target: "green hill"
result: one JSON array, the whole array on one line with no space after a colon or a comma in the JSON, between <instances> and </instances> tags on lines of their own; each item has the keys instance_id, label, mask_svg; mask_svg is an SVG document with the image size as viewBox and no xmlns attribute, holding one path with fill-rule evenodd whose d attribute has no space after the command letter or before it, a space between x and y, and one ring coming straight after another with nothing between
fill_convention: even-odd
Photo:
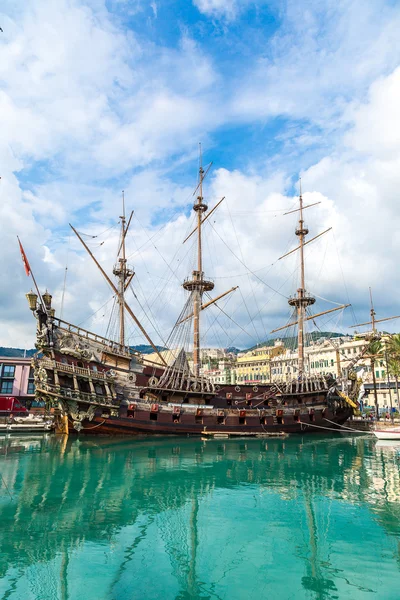
<instances>
[{"instance_id":1,"label":"green hill","mask_svg":"<svg viewBox=\"0 0 400 600\"><path fill-rule=\"evenodd\" d=\"M14 357L19 358L24 356L25 350L20 348L0 347L0 357ZM150 354L154 352L153 348L149 345L139 345L133 346L131 348L143 354ZM37 349L30 349L26 351L26 357L30 357L34 355ZM159 351L167 350L161 346L156 346Z\"/></svg>"},{"instance_id":2,"label":"green hill","mask_svg":"<svg viewBox=\"0 0 400 600\"><path fill-rule=\"evenodd\" d=\"M150 354L154 352L154 349L149 345L135 345L137 346L132 346L130 347L131 349L141 353L142 354ZM160 346L156 346L157 350L161 352L168 349L167 348Z\"/></svg>"},{"instance_id":3,"label":"green hill","mask_svg":"<svg viewBox=\"0 0 400 600\"><path fill-rule=\"evenodd\" d=\"M0 356L5 357L24 357L25 350L24 349L5 347L0 347ZM30 357L33 356L36 351L36 349L28 349L30 350L26 350L26 357Z\"/></svg>"},{"instance_id":4,"label":"green hill","mask_svg":"<svg viewBox=\"0 0 400 600\"><path fill-rule=\"evenodd\" d=\"M273 346L276 340L277 339L281 339L283 342L286 348L297 348L297 337L293 337L281 338L276 338L267 340L248 349L247 351L255 350L255 349L266 346ZM329 332L320 332L314 331L307 334L306 345L308 345L310 341L315 342L322 338L329 338L342 337L346 334L341 333Z\"/></svg>"}]
</instances>

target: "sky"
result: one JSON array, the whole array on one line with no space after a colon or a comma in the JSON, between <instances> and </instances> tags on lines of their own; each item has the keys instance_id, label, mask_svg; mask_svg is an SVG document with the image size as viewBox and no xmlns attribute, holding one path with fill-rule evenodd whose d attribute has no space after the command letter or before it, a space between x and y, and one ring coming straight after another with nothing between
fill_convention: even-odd
<instances>
[{"instance_id":1,"label":"sky","mask_svg":"<svg viewBox=\"0 0 400 600\"><path fill-rule=\"evenodd\" d=\"M392 0L87 0L4 0L0 8L0 199L1 258L0 299L0 346L33 347L36 326L24 297L31 284L24 272L16 238L20 237L40 288L50 290L58 316L101 334L114 334L109 319L114 300L106 283L68 226L72 222L109 273L112 269L118 245L121 192L125 191L126 212L135 211L127 241L128 258L136 273L128 301L156 343L165 343L186 298L180 284L194 267L194 241L182 243L193 224L193 192L196 186L201 142L204 164L213 163L205 182L204 197L209 207L226 198L204 228L204 271L215 283L214 295L239 286L216 307L203 311L202 345L249 347L264 340L272 329L286 323L291 315L286 300L298 287L297 252L282 261L277 258L298 244L294 232L297 214L283 215L297 207L300 177L305 203L321 202L305 212L311 237L332 226L330 231L306 248L306 288L317 297L316 312L349 302L352 308L322 318L319 329L346 332L352 324L369 320L369 290L371 286L378 318L400 314L398 296L400 239L398 213L400 182L400 4ZM133 325L127 326L129 343L143 343L143 338ZM399 323L396 319L384 326L387 331L398 331Z\"/></svg>"}]
</instances>

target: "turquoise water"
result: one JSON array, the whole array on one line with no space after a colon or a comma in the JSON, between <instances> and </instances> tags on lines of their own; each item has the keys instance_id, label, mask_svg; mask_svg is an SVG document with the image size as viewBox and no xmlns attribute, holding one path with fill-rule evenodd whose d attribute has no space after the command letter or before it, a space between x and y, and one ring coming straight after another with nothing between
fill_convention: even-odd
<instances>
[{"instance_id":1,"label":"turquoise water","mask_svg":"<svg viewBox=\"0 0 400 600\"><path fill-rule=\"evenodd\" d=\"M345 438L338 435L329 437L314 436L264 440L137 439L95 438L65 439L54 436L0 440L0 598L15 600L81 600L308 599L400 599L400 461L395 447L375 442L371 437Z\"/></svg>"}]
</instances>

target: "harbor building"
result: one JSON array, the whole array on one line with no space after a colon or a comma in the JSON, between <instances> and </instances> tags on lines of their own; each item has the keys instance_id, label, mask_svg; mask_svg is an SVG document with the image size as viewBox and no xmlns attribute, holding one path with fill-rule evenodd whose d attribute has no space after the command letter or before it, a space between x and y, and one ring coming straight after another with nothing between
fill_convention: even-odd
<instances>
[{"instance_id":1,"label":"harbor building","mask_svg":"<svg viewBox=\"0 0 400 600\"><path fill-rule=\"evenodd\" d=\"M365 339L355 339L349 336L344 336L328 339L321 338L321 339L309 345L306 349L307 365L307 369L310 374L322 374L326 375L339 376L343 375L346 370L351 367L356 358L360 356L365 345ZM356 363L359 365L360 361Z\"/></svg>"},{"instance_id":2,"label":"harbor building","mask_svg":"<svg viewBox=\"0 0 400 600\"><path fill-rule=\"evenodd\" d=\"M297 350L285 349L283 352L273 357L270 362L271 377L271 381L289 381L296 377L298 370L298 354Z\"/></svg>"},{"instance_id":3,"label":"harbor building","mask_svg":"<svg viewBox=\"0 0 400 600\"><path fill-rule=\"evenodd\" d=\"M218 361L218 365L214 368L211 363L204 364L202 370L202 374L210 380L213 384L221 386L222 385L228 385L232 383L232 376L236 362L235 360L229 357L225 357Z\"/></svg>"},{"instance_id":4,"label":"harbor building","mask_svg":"<svg viewBox=\"0 0 400 600\"><path fill-rule=\"evenodd\" d=\"M0 396L12 396L18 398L25 404L34 400L35 388L33 375L33 371L30 358L16 357L0 357Z\"/></svg>"},{"instance_id":5,"label":"harbor building","mask_svg":"<svg viewBox=\"0 0 400 600\"><path fill-rule=\"evenodd\" d=\"M229 385L231 382L231 373L232 373L231 369L227 369L221 370L220 369L206 370L203 369L201 374L211 381L215 385Z\"/></svg>"},{"instance_id":6,"label":"harbor building","mask_svg":"<svg viewBox=\"0 0 400 600\"><path fill-rule=\"evenodd\" d=\"M254 384L271 381L271 360L286 351L282 340L275 340L274 346L266 346L254 349L238 356L236 365L232 371L232 383L241 383Z\"/></svg>"},{"instance_id":7,"label":"harbor building","mask_svg":"<svg viewBox=\"0 0 400 600\"><path fill-rule=\"evenodd\" d=\"M305 372L311 375L331 375L335 377L344 374L346 370L354 366L355 369L364 373L371 372L370 358L358 358L365 346L365 339L355 339L349 336L345 336L330 339L321 339L305 347L305 357L304 366ZM286 349L282 355L275 356L271 360L271 381L275 381L282 380L287 381L293 378L298 370L298 355L297 350L292 350ZM376 374L376 378L384 378L386 373L383 360L378 360L375 366Z\"/></svg>"},{"instance_id":8,"label":"harbor building","mask_svg":"<svg viewBox=\"0 0 400 600\"><path fill-rule=\"evenodd\" d=\"M201 348L200 350L200 354L201 360L203 363L208 361L211 360L215 360L217 361L224 358L226 356L226 352L222 349L218 348Z\"/></svg>"}]
</instances>

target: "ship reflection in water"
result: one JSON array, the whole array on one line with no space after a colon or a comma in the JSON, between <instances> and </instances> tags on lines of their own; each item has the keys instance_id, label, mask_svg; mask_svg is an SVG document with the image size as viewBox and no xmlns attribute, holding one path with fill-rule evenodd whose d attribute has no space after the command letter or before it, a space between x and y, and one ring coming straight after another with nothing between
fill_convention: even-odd
<instances>
[{"instance_id":1,"label":"ship reflection in water","mask_svg":"<svg viewBox=\"0 0 400 600\"><path fill-rule=\"evenodd\" d=\"M0 440L1 493L0 562L0 597L9 599L72 600L230 599L371 598L399 599L400 559L400 462L393 446L379 446L370 438L317 437L262 440L139 439L122 441L114 438L79 439L50 436L44 438Z\"/></svg>"}]
</instances>

